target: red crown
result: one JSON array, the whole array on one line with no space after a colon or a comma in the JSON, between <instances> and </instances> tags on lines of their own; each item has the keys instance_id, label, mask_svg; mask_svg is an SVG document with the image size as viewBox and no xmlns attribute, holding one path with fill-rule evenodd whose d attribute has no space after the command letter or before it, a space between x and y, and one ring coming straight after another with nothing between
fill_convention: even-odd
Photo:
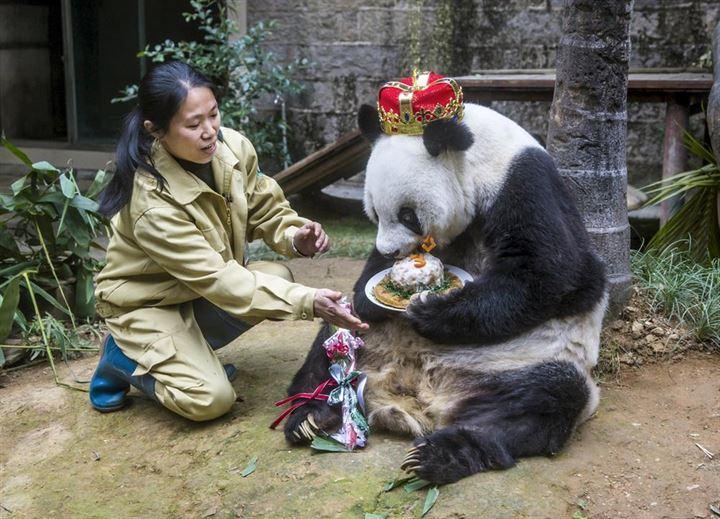
<instances>
[{"instance_id":1,"label":"red crown","mask_svg":"<svg viewBox=\"0 0 720 519\"><path fill-rule=\"evenodd\" d=\"M412 135L421 135L426 124L439 119L449 119L455 117L460 121L463 116L463 96L461 87L452 79L430 72L424 72L418 75L415 71L413 76L396 81L387 82L380 89L378 97L378 110L382 130L389 135L399 134Z\"/></svg>"}]
</instances>

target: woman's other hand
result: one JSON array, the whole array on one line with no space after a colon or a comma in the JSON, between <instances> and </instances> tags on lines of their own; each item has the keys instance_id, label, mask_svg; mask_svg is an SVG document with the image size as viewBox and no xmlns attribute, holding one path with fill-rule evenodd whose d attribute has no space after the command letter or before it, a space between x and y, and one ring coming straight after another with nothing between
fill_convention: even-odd
<instances>
[{"instance_id":1,"label":"woman's other hand","mask_svg":"<svg viewBox=\"0 0 720 519\"><path fill-rule=\"evenodd\" d=\"M312 257L317 253L321 254L329 250L330 245L329 238L323 229L320 223L316 222L308 222L296 232L293 238L293 242L296 250L302 255L308 257Z\"/></svg>"},{"instance_id":2,"label":"woman's other hand","mask_svg":"<svg viewBox=\"0 0 720 519\"><path fill-rule=\"evenodd\" d=\"M342 297L342 293L337 291L326 289L318 289L315 296L314 303L314 310L315 316L323 319L333 325L343 328L354 330L365 330L369 329L369 325L363 322L358 318L345 310L343 307L338 304Z\"/></svg>"}]
</instances>

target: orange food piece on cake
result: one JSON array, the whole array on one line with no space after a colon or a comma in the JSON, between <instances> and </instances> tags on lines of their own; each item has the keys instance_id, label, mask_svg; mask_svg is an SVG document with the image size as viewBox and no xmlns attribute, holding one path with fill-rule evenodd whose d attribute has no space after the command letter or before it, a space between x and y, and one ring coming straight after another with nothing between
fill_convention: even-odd
<instances>
[{"instance_id":1,"label":"orange food piece on cake","mask_svg":"<svg viewBox=\"0 0 720 519\"><path fill-rule=\"evenodd\" d=\"M426 252L428 253L430 252L436 247L436 243L431 235L428 235L423 241L421 245L422 249Z\"/></svg>"}]
</instances>

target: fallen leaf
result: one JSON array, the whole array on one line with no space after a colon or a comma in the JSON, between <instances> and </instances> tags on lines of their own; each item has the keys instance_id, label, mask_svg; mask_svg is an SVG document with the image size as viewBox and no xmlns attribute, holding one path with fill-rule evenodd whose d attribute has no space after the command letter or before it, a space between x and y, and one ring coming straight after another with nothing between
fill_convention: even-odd
<instances>
[{"instance_id":1,"label":"fallen leaf","mask_svg":"<svg viewBox=\"0 0 720 519\"><path fill-rule=\"evenodd\" d=\"M421 489L430 484L430 482L423 479L418 478L415 478L405 485L404 486L405 491L409 493Z\"/></svg>"},{"instance_id":2,"label":"fallen leaf","mask_svg":"<svg viewBox=\"0 0 720 519\"><path fill-rule=\"evenodd\" d=\"M383 491L387 492L404 484L415 478L412 476L406 476L408 477L396 478L389 482L384 486Z\"/></svg>"},{"instance_id":3,"label":"fallen leaf","mask_svg":"<svg viewBox=\"0 0 720 519\"><path fill-rule=\"evenodd\" d=\"M437 485L429 490L425 500L422 512L421 517L424 517L430 510L434 505L439 495L439 491Z\"/></svg>"},{"instance_id":4,"label":"fallen leaf","mask_svg":"<svg viewBox=\"0 0 720 519\"><path fill-rule=\"evenodd\" d=\"M313 440L310 446L314 449L319 451L330 452L350 452L345 446L338 442L334 440L318 436L316 436Z\"/></svg>"},{"instance_id":5,"label":"fallen leaf","mask_svg":"<svg viewBox=\"0 0 720 519\"><path fill-rule=\"evenodd\" d=\"M257 456L254 456L249 462L247 466L245 468L240 474L242 477L246 477L253 473L256 469L257 461L258 460Z\"/></svg>"}]
</instances>

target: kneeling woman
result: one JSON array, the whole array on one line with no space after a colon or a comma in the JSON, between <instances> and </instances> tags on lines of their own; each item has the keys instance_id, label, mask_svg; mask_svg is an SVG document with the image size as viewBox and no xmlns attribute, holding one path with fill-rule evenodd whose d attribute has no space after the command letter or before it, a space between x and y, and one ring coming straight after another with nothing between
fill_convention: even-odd
<instances>
[{"instance_id":1,"label":"kneeling woman","mask_svg":"<svg viewBox=\"0 0 720 519\"><path fill-rule=\"evenodd\" d=\"M326 251L330 243L320 224L299 217L289 206L276 182L258 172L256 152L250 142L238 132L221 127L214 84L183 62L170 62L155 67L141 80L137 107L128 115L117 149L117 171L101 198L101 209L111 220L112 233L107 252L107 265L98 276L96 294L98 311L110 330L90 386L90 400L94 408L105 413L123 408L131 384L179 415L194 420L209 420L228 412L236 397L230 381L236 371L232 365L223 366L213 352L264 319L283 320L323 318L334 325L361 330L368 326L338 306L339 291L310 288L293 282L292 273L283 265L264 262L245 262L246 242L260 238L274 250L288 257L309 256Z\"/></svg>"}]
</instances>

